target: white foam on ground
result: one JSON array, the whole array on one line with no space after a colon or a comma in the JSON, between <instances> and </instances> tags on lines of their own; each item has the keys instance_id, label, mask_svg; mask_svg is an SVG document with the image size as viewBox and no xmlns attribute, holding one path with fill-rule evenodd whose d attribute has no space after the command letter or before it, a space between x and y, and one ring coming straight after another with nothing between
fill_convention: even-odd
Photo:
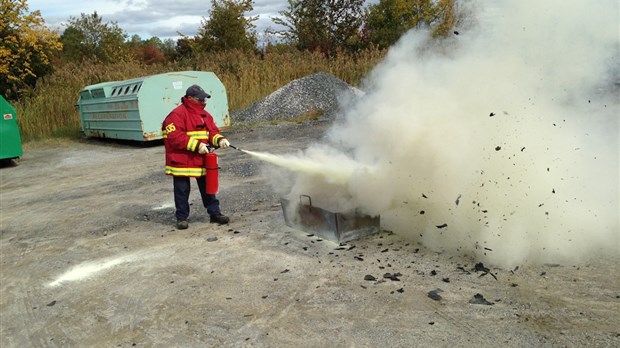
<instances>
[{"instance_id":1,"label":"white foam on ground","mask_svg":"<svg viewBox=\"0 0 620 348\"><path fill-rule=\"evenodd\" d=\"M92 261L82 263L74 267L61 275L55 280L47 285L53 288L67 282L72 282L79 281L90 278L115 266L125 263L136 261L137 257L136 255L126 255L124 256Z\"/></svg>"}]
</instances>

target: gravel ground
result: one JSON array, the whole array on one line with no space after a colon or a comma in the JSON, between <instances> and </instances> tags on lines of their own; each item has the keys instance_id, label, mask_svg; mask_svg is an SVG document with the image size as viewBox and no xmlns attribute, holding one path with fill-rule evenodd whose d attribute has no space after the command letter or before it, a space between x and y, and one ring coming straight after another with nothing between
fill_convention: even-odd
<instances>
[{"instance_id":1,"label":"gravel ground","mask_svg":"<svg viewBox=\"0 0 620 348\"><path fill-rule=\"evenodd\" d=\"M194 188L189 230L175 230L171 180L163 174L163 146L138 146L93 140L27 151L17 166L1 168L0 261L0 346L5 347L511 347L620 347L620 260L616 257L594 257L584 264L525 266L512 269L495 268L472 258L431 251L418 243L386 230L348 243L339 244L285 226L278 196L265 178L268 166L253 157L236 150L219 150L221 171L219 200L232 223L223 226L211 225ZM246 123L294 117L319 105L329 114L339 102L333 91L355 91L329 75L321 73L291 83L244 111L253 115ZM306 148L329 129L331 120L238 128L224 132L234 144L244 149L283 154Z\"/></svg>"},{"instance_id":2,"label":"gravel ground","mask_svg":"<svg viewBox=\"0 0 620 348\"><path fill-rule=\"evenodd\" d=\"M265 181L263 164L242 152L231 150L220 151L220 198L224 212L232 217L230 225L211 225L194 189L189 230L175 230L171 180L163 174L163 146L140 147L99 141L91 141L27 151L17 166L2 168L0 230L0 347L294 347L558 347L617 347L620 342L619 258L594 258L584 265L523 266L517 269L498 269L467 257L434 252L389 230L341 245L285 226L278 197ZM267 149L276 155L305 147L329 127L329 122L310 122L301 124L289 123L226 132L235 145L249 149Z\"/></svg>"}]
</instances>

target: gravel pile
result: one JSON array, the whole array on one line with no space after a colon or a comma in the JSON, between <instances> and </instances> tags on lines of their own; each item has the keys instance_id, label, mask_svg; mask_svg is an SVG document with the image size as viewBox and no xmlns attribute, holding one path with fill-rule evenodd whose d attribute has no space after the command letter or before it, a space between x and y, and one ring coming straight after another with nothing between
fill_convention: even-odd
<instances>
[{"instance_id":1,"label":"gravel pile","mask_svg":"<svg viewBox=\"0 0 620 348\"><path fill-rule=\"evenodd\" d=\"M284 120L300 116L307 112L320 111L323 118L332 119L337 113L340 100L363 93L355 88L350 86L344 81L339 79L333 75L324 72L320 72L293 81L282 87L263 99L254 103L244 110L232 111L231 116L234 124L244 124L275 120Z\"/></svg>"}]
</instances>

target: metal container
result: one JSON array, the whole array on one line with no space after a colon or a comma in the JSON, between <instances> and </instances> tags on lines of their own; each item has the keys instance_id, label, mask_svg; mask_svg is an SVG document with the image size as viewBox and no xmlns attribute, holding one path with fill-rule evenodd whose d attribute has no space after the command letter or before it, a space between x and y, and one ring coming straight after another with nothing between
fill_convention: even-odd
<instances>
[{"instance_id":1,"label":"metal container","mask_svg":"<svg viewBox=\"0 0 620 348\"><path fill-rule=\"evenodd\" d=\"M219 78L212 72L190 71L180 71L161 74L121 81L105 82L84 87L81 91L77 104L79 111L82 130L85 136L107 138L142 141L162 139L161 124L170 111L179 105L188 87L194 84L200 85L211 97L207 102L206 110L212 115L217 126L223 128L230 126L230 122L226 90Z\"/></svg>"},{"instance_id":2,"label":"metal container","mask_svg":"<svg viewBox=\"0 0 620 348\"><path fill-rule=\"evenodd\" d=\"M300 195L299 204L295 204L287 199L281 197L281 205L283 212L285 223L287 226L337 242L346 242L379 232L380 230L380 217L361 214L354 212L332 212L312 205L311 197L307 195Z\"/></svg>"},{"instance_id":3,"label":"metal container","mask_svg":"<svg viewBox=\"0 0 620 348\"><path fill-rule=\"evenodd\" d=\"M0 120L0 160L8 160L21 157L23 154L22 144L19 127L17 121L15 108L0 94L0 113L2 116L2 120Z\"/></svg>"}]
</instances>

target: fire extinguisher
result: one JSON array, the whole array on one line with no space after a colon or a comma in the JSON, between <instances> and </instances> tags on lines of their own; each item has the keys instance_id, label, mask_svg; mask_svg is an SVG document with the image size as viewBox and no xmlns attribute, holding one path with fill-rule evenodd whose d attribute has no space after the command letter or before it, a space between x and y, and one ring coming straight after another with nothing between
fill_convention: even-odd
<instances>
[{"instance_id":1,"label":"fire extinguisher","mask_svg":"<svg viewBox=\"0 0 620 348\"><path fill-rule=\"evenodd\" d=\"M219 169L218 164L218 159L216 154L212 152L208 152L205 156L206 156L205 160L206 170L206 194L217 194L219 186L218 177L218 173Z\"/></svg>"}]
</instances>

